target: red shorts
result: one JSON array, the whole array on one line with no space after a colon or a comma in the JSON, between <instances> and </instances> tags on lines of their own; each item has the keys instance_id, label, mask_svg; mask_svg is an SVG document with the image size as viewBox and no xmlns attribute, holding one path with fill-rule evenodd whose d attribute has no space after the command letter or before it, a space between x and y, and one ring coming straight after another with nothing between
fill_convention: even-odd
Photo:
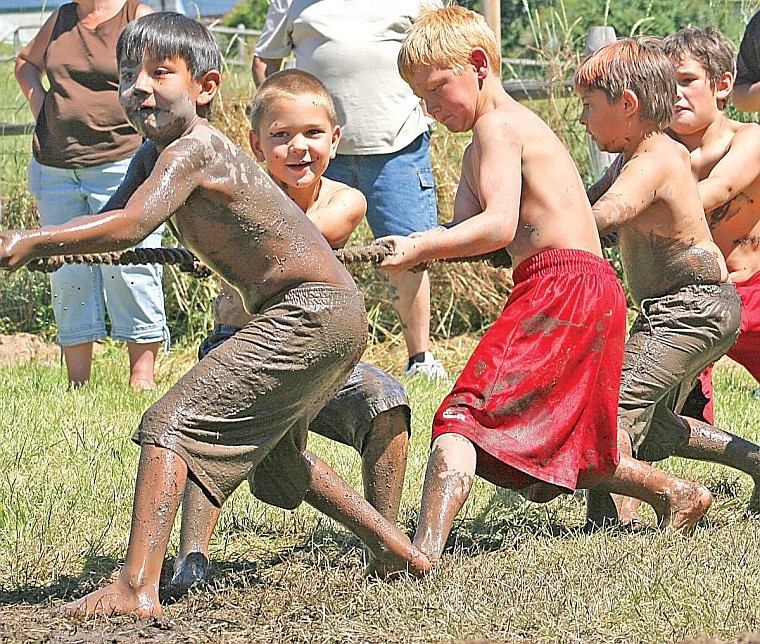
<instances>
[{"instance_id":1,"label":"red shorts","mask_svg":"<svg viewBox=\"0 0 760 644\"><path fill-rule=\"evenodd\" d=\"M742 299L741 325L739 335L736 342L726 355L746 368L755 379L760 381L760 271L743 283L734 283ZM697 384L684 405L682 412L686 415L714 424L714 409L712 375L712 365L700 375Z\"/></svg>"},{"instance_id":2,"label":"red shorts","mask_svg":"<svg viewBox=\"0 0 760 644\"><path fill-rule=\"evenodd\" d=\"M527 259L514 270L514 288L502 313L478 345L450 394L445 398L433 420L433 439L444 433L457 433L473 442L478 454L476 474L496 484L510 489L522 489L537 482L545 482L569 491L582 487L592 487L611 475L617 463L617 411L625 338L625 296L609 262L591 253L577 250L547 250Z\"/></svg>"}]
</instances>

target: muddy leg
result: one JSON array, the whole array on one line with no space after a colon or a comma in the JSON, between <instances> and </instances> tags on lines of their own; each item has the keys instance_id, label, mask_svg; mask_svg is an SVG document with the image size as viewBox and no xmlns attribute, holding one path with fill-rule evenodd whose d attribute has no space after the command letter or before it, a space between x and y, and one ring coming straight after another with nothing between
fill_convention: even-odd
<instances>
[{"instance_id":1,"label":"muddy leg","mask_svg":"<svg viewBox=\"0 0 760 644\"><path fill-rule=\"evenodd\" d=\"M394 525L390 523L372 506L341 479L327 464L307 450L304 455L311 466L311 476L309 488L305 498L307 502L328 516L341 523L362 540L374 559L374 571L380 576L385 576L401 571L407 571L416 576L421 576L429 571L430 565L427 557L411 544L410 540Z\"/></svg>"},{"instance_id":2,"label":"muddy leg","mask_svg":"<svg viewBox=\"0 0 760 644\"><path fill-rule=\"evenodd\" d=\"M397 407L381 413L375 417L362 454L362 475L365 498L384 518L393 523L397 522L403 487L406 468L408 447L408 430L407 413L403 407Z\"/></svg>"},{"instance_id":3,"label":"muddy leg","mask_svg":"<svg viewBox=\"0 0 760 644\"><path fill-rule=\"evenodd\" d=\"M98 615L133 614L143 617L162 614L158 593L160 575L167 544L186 481L187 469L185 462L174 452L151 444L143 444L138 468L131 529L126 560L115 582L63 607L64 612L74 615Z\"/></svg>"},{"instance_id":4,"label":"muddy leg","mask_svg":"<svg viewBox=\"0 0 760 644\"><path fill-rule=\"evenodd\" d=\"M605 488L598 486L587 491L587 504L586 523L584 527L584 532L590 532L607 527L617 525L625 521L622 507L626 498L618 495L613 495ZM626 431L618 430L618 449L620 454L630 456L632 452L631 441Z\"/></svg>"},{"instance_id":5,"label":"muddy leg","mask_svg":"<svg viewBox=\"0 0 760 644\"><path fill-rule=\"evenodd\" d=\"M712 501L712 496L709 490L703 485L678 478L652 467L622 453L620 462L611 479L597 487L602 491L620 494L640 499L652 506L657 514L659 527L663 528L670 527L686 534L692 531L697 523L707 511Z\"/></svg>"},{"instance_id":6,"label":"muddy leg","mask_svg":"<svg viewBox=\"0 0 760 644\"><path fill-rule=\"evenodd\" d=\"M472 487L476 466L476 452L474 446L469 440L458 434L444 434L435 439L432 445L425 476L418 526L413 542L418 547L434 562L440 558L453 525L454 520L468 497Z\"/></svg>"},{"instance_id":7,"label":"muddy leg","mask_svg":"<svg viewBox=\"0 0 760 644\"><path fill-rule=\"evenodd\" d=\"M209 562L208 555L208 549L209 543L220 514L221 509L212 503L203 491L192 479L188 478L182 504L182 513L179 549L174 562L174 573L171 581L171 585L184 590L195 584L204 581Z\"/></svg>"},{"instance_id":8,"label":"muddy leg","mask_svg":"<svg viewBox=\"0 0 760 644\"><path fill-rule=\"evenodd\" d=\"M685 417L679 417L689 427L689 437L688 442L677 449L675 454L681 457L717 463L735 468L750 475L754 483L754 489L747 510L747 514L760 514L760 492L758 484L760 480L760 446L698 420Z\"/></svg>"}]
</instances>

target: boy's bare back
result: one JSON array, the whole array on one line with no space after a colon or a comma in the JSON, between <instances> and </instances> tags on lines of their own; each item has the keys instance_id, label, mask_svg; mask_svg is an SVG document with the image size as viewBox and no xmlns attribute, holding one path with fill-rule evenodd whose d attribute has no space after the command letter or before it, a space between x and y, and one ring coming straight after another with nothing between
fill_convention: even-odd
<instances>
[{"instance_id":1,"label":"boy's bare back","mask_svg":"<svg viewBox=\"0 0 760 644\"><path fill-rule=\"evenodd\" d=\"M308 281L353 286L352 278L338 261L322 236L298 207L282 193L259 165L226 137L203 119L199 119L188 132L161 153L151 174L125 206L125 214L137 209L150 223L163 221L166 212L173 212L170 222L181 242L196 253L201 260L242 293L247 311L255 311L258 305L283 289Z\"/></svg>"},{"instance_id":2,"label":"boy's bare back","mask_svg":"<svg viewBox=\"0 0 760 644\"><path fill-rule=\"evenodd\" d=\"M622 163L623 156L601 181L614 184L594 203L593 210L603 232L618 231L626 276L631 294L635 301L662 295L689 284L726 282L727 272L720 251L711 238L686 150L661 131L643 137L627 162Z\"/></svg>"},{"instance_id":3,"label":"boy's bare back","mask_svg":"<svg viewBox=\"0 0 760 644\"><path fill-rule=\"evenodd\" d=\"M484 211L494 195L498 195L503 218L515 218L514 240L508 247L514 266L538 252L549 249L570 248L585 250L601 256L599 239L583 184L569 153L546 123L536 115L504 93L495 95L495 107L476 121L473 128L473 140L466 150L462 161L462 174L454 205L455 223Z\"/></svg>"}]
</instances>

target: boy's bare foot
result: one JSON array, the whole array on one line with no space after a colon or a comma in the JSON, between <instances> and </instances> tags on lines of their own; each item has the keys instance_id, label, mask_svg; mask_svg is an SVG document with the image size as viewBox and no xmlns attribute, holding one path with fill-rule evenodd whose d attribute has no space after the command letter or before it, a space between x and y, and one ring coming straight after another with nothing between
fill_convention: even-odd
<instances>
[{"instance_id":1,"label":"boy's bare foot","mask_svg":"<svg viewBox=\"0 0 760 644\"><path fill-rule=\"evenodd\" d=\"M403 574L409 574L416 577L422 577L428 574L432 567L430 559L418 549L406 538L407 543L384 545L381 549L370 553L370 561L365 572L367 576L385 580L392 579Z\"/></svg>"},{"instance_id":2,"label":"boy's bare foot","mask_svg":"<svg viewBox=\"0 0 760 644\"><path fill-rule=\"evenodd\" d=\"M130 386L133 390L138 392L143 391L152 391L156 390L156 386L154 381L150 381L142 379L130 381Z\"/></svg>"},{"instance_id":3,"label":"boy's bare foot","mask_svg":"<svg viewBox=\"0 0 760 644\"><path fill-rule=\"evenodd\" d=\"M184 591L196 584L202 583L206 581L206 575L209 564L208 558L202 552L191 552L187 556L175 563L175 567L173 576L171 580L171 585L179 590Z\"/></svg>"},{"instance_id":4,"label":"boy's bare foot","mask_svg":"<svg viewBox=\"0 0 760 644\"><path fill-rule=\"evenodd\" d=\"M161 616L163 612L156 591L137 591L118 581L99 590L94 591L83 598L66 604L59 609L65 614L74 617L85 617L124 615L135 615L139 617Z\"/></svg>"},{"instance_id":5,"label":"boy's bare foot","mask_svg":"<svg viewBox=\"0 0 760 644\"><path fill-rule=\"evenodd\" d=\"M708 488L698 483L679 480L670 489L666 490L662 505L654 508L658 518L658 526L663 529L668 527L686 534L691 533L698 522L706 513L712 502L712 495Z\"/></svg>"}]
</instances>

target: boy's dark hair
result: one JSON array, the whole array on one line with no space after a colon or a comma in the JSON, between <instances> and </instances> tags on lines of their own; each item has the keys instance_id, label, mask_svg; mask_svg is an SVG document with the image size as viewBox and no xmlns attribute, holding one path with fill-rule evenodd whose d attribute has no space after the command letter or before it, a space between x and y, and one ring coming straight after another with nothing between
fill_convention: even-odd
<instances>
[{"instance_id":1,"label":"boy's dark hair","mask_svg":"<svg viewBox=\"0 0 760 644\"><path fill-rule=\"evenodd\" d=\"M169 60L177 58L184 60L194 80L211 70L221 71L222 59L218 43L206 26L195 20L184 15L172 12L158 12L146 15L129 23L118 39L116 51L117 62L124 59L137 60L146 55L152 58Z\"/></svg>"},{"instance_id":2,"label":"boy's dark hair","mask_svg":"<svg viewBox=\"0 0 760 644\"><path fill-rule=\"evenodd\" d=\"M680 59L687 58L698 62L706 71L713 89L727 71L736 76L735 56L732 44L727 39L713 24L704 28L696 27L687 27L663 39L663 48L666 54L673 62L678 63Z\"/></svg>"}]
</instances>

